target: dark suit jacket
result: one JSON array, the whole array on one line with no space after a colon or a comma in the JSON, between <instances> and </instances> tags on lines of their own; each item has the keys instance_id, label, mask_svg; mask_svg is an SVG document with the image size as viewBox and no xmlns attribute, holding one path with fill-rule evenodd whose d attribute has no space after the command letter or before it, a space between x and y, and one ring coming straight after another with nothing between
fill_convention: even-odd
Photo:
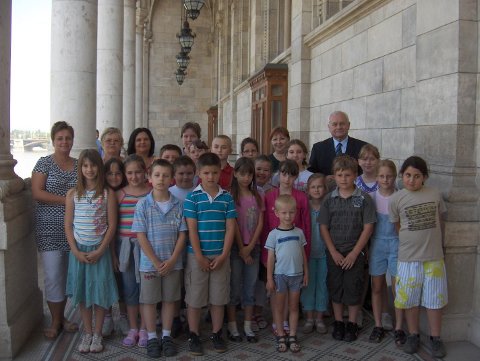
<instances>
[{"instance_id":1,"label":"dark suit jacket","mask_svg":"<svg viewBox=\"0 0 480 361\"><path fill-rule=\"evenodd\" d=\"M315 173L322 173L325 175L332 175L332 164L335 157L336 156L335 151L333 138L332 137L320 142L315 143L312 148L309 165L309 170ZM358 155L362 147L367 143L349 136L347 146L346 153L358 160ZM358 174L362 173L360 166Z\"/></svg>"}]
</instances>

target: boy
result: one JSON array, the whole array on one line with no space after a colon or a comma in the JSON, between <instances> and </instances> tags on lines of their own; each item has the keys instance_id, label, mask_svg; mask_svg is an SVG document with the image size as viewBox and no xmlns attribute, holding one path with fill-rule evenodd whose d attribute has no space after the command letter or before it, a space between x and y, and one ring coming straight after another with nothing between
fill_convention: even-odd
<instances>
[{"instance_id":1,"label":"boy","mask_svg":"<svg viewBox=\"0 0 480 361\"><path fill-rule=\"evenodd\" d=\"M272 306L273 318L276 325L282 325L286 297L288 294L290 334L288 340L290 350L295 353L300 351L300 346L296 337L297 325L298 325L300 290L308 284L308 270L306 253L304 248L307 243L302 230L293 225L297 208L295 199L291 195L283 194L276 198L274 211L280 222L278 227L274 228L269 234L265 246L268 251L267 270L267 290L273 295ZM282 352L287 352L287 342L284 329L277 326L277 351Z\"/></svg>"},{"instance_id":2,"label":"boy","mask_svg":"<svg viewBox=\"0 0 480 361\"><path fill-rule=\"evenodd\" d=\"M165 144L160 150L160 159L164 159L168 161L172 165L176 159L180 157L182 154L181 148L176 145L172 144Z\"/></svg>"},{"instance_id":3,"label":"boy","mask_svg":"<svg viewBox=\"0 0 480 361\"><path fill-rule=\"evenodd\" d=\"M225 190L230 191L233 175L233 167L230 166L228 162L228 158L232 151L232 144L231 140L228 136L224 135L217 135L212 141L211 148L211 152L215 154L220 158L221 164L221 170L218 185Z\"/></svg>"},{"instance_id":4,"label":"boy","mask_svg":"<svg viewBox=\"0 0 480 361\"><path fill-rule=\"evenodd\" d=\"M327 275L328 290L332 300L335 320L332 335L334 339L350 342L356 340L358 335L357 315L361 308L361 302L363 289L365 256L364 249L372 233L376 217L375 206L371 197L366 193L355 187L355 180L357 176L358 164L354 158L346 155L335 157L333 164L333 173L337 188L326 196L320 212L320 225L321 235L324 240L328 250L327 259L328 277ZM342 316L344 304L348 306L349 320L345 328Z\"/></svg>"},{"instance_id":5,"label":"boy","mask_svg":"<svg viewBox=\"0 0 480 361\"><path fill-rule=\"evenodd\" d=\"M162 348L166 357L174 356L177 352L171 336L171 331L175 306L175 302L181 299L182 263L181 255L185 246L186 232L187 228L183 216L183 202L171 195L168 188L173 178L173 167L167 160L157 159L152 164L149 170L149 179L153 188L151 192L137 203L132 226L132 231L137 233L137 237L141 248L140 261L140 302L142 306L148 335L147 352L148 356L154 358L160 357ZM162 302L162 342L159 341L156 332L156 306L157 302Z\"/></svg>"},{"instance_id":6,"label":"boy","mask_svg":"<svg viewBox=\"0 0 480 361\"><path fill-rule=\"evenodd\" d=\"M237 216L232 196L218 185L221 168L220 158L215 153L204 153L198 160L199 175L202 182L187 197L184 204L184 210L189 232L189 244L187 250L187 262L185 276L185 284L186 294L185 301L188 305L187 314L190 331L189 348L191 354L197 356L203 354L202 346L199 338L199 327L201 308L210 304L213 332L210 338L213 343L214 350L220 353L226 351L225 343L222 337L222 328L224 313L224 306L229 302L230 274L229 255L233 242Z\"/></svg>"}]
</instances>

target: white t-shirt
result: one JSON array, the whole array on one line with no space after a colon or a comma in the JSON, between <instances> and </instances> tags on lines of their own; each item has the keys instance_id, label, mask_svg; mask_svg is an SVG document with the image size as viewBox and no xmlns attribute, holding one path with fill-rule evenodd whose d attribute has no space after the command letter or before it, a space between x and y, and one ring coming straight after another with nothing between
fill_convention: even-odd
<instances>
[{"instance_id":1,"label":"white t-shirt","mask_svg":"<svg viewBox=\"0 0 480 361\"><path fill-rule=\"evenodd\" d=\"M288 230L282 230L278 228L273 229L269 234L265 246L265 248L269 250L273 250L275 254L275 261L274 274L280 274L290 276L303 275L303 248L307 243L303 231L299 228L295 227Z\"/></svg>"}]
</instances>

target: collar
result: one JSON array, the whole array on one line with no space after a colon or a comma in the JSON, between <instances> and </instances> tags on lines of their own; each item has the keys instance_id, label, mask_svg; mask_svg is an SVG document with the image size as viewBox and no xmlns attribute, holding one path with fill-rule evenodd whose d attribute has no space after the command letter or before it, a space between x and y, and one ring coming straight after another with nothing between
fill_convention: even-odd
<instances>
[{"instance_id":1,"label":"collar","mask_svg":"<svg viewBox=\"0 0 480 361\"><path fill-rule=\"evenodd\" d=\"M156 202L153 197L153 189L146 197L146 201L148 206L151 206L156 207ZM169 197L170 195L169 201L168 201L171 206L172 207L180 202L179 201L173 194L171 194L169 190ZM169 210L171 209L170 207Z\"/></svg>"},{"instance_id":2,"label":"collar","mask_svg":"<svg viewBox=\"0 0 480 361\"><path fill-rule=\"evenodd\" d=\"M334 144L335 149L337 145L339 143L343 144L342 145L342 148L345 148L347 146L349 138L348 134L342 141L337 140L336 138L332 137Z\"/></svg>"},{"instance_id":3,"label":"collar","mask_svg":"<svg viewBox=\"0 0 480 361\"><path fill-rule=\"evenodd\" d=\"M355 189L352 194L349 198L352 197L363 197L361 190L357 187L355 187ZM335 188L331 193L331 198L341 197L340 196L338 189L339 188Z\"/></svg>"},{"instance_id":4,"label":"collar","mask_svg":"<svg viewBox=\"0 0 480 361\"><path fill-rule=\"evenodd\" d=\"M225 190L219 185L218 184L219 191L215 197L213 199L210 194L204 190L201 183L191 192L196 194L205 193L210 201L211 202L218 197L224 193L228 193L229 192Z\"/></svg>"}]
</instances>

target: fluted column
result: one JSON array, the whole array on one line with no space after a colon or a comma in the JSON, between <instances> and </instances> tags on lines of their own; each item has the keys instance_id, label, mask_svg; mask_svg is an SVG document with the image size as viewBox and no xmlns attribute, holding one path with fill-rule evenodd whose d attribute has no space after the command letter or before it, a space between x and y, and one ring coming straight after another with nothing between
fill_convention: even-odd
<instances>
[{"instance_id":1,"label":"fluted column","mask_svg":"<svg viewBox=\"0 0 480 361\"><path fill-rule=\"evenodd\" d=\"M86 148L96 148L95 141L96 113L96 77L97 55L97 0L52 0L51 87L51 123L62 120L70 123L75 128L75 138L72 156L78 155L80 151Z\"/></svg>"},{"instance_id":2,"label":"fluted column","mask_svg":"<svg viewBox=\"0 0 480 361\"><path fill-rule=\"evenodd\" d=\"M135 127L135 74L136 70L135 66L136 48L136 0L124 0L124 37L123 41L124 45L123 52L123 137L127 140Z\"/></svg>"},{"instance_id":3,"label":"fluted column","mask_svg":"<svg viewBox=\"0 0 480 361\"><path fill-rule=\"evenodd\" d=\"M97 50L97 128L101 131L107 127L116 127L122 130L123 94L123 37L124 5L123 1L117 0L98 0L98 27Z\"/></svg>"},{"instance_id":4,"label":"fluted column","mask_svg":"<svg viewBox=\"0 0 480 361\"><path fill-rule=\"evenodd\" d=\"M147 13L147 9L141 7L143 3L139 2L139 5L136 10L136 22L135 45L135 127L143 127L143 76L144 32L145 24Z\"/></svg>"}]
</instances>

